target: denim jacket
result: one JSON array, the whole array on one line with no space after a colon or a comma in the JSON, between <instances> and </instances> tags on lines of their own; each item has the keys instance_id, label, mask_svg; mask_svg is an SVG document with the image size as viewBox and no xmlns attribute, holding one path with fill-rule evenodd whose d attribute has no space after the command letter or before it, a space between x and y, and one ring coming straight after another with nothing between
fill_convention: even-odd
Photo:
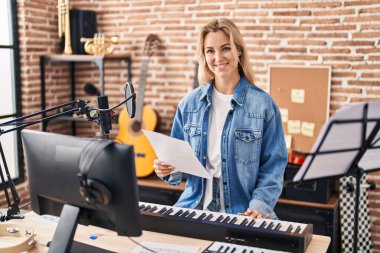
<instances>
[{"instance_id":1,"label":"denim jacket","mask_svg":"<svg viewBox=\"0 0 380 253\"><path fill-rule=\"evenodd\" d=\"M269 214L272 219L277 219L273 209L282 191L284 170L287 163L287 152L279 109L271 97L265 92L250 83L246 78L242 76L233 94L232 102L232 108L227 115L221 138L222 179L225 207L227 213L237 213L246 211L247 207L259 211L264 215ZM200 162L206 167L207 149L207 140L213 85L213 81L208 85L195 89L184 97L180 102L174 119L171 136L189 142ZM189 208L194 208L201 202L206 184L206 179L188 174L185 189L175 206ZM177 172L163 178L165 182L174 185L178 185L182 177L182 172Z\"/></svg>"}]
</instances>

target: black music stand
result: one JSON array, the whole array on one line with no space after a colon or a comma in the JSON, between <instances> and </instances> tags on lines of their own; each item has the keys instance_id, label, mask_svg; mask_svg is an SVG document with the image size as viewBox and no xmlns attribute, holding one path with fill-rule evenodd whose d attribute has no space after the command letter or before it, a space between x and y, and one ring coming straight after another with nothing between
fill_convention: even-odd
<instances>
[{"instance_id":1,"label":"black music stand","mask_svg":"<svg viewBox=\"0 0 380 253\"><path fill-rule=\"evenodd\" d=\"M303 153L307 156L303 164L293 179L293 182L301 182L314 179L335 177L352 176L356 177L355 201L354 240L353 244L354 252L358 252L358 227L359 209L360 187L361 178L366 172L380 170L380 102L372 102L370 103L364 103L347 106L339 111L325 124L314 145L311 153Z\"/></svg>"}]
</instances>

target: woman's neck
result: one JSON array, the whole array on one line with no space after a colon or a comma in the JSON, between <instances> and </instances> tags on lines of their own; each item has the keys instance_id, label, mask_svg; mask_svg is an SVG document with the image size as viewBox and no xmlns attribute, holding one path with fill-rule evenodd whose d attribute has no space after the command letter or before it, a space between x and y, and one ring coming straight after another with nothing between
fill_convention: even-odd
<instances>
[{"instance_id":1,"label":"woman's neck","mask_svg":"<svg viewBox=\"0 0 380 253\"><path fill-rule=\"evenodd\" d=\"M224 94L229 95L233 94L234 91L240 79L241 78L239 73L237 73L235 74L225 78L217 77L215 79L214 85L217 91Z\"/></svg>"}]
</instances>

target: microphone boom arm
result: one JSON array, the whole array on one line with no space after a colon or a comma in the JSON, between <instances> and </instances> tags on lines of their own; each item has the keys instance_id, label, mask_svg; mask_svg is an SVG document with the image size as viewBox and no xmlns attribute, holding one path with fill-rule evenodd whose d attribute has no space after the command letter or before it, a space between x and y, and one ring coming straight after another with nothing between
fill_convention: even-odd
<instances>
[{"instance_id":1,"label":"microphone boom arm","mask_svg":"<svg viewBox=\"0 0 380 253\"><path fill-rule=\"evenodd\" d=\"M72 112L79 116L85 114L89 119L90 117L88 105L89 101L79 100L75 100L70 102L63 104L34 113L1 123L0 122L0 136L7 133L22 129L23 128L55 118ZM0 178L1 180L0 185L3 185L3 189L7 202L8 208L6 216L0 216L0 221L9 220L13 218L24 218L20 213L19 204L20 198L12 178L10 175L1 143L0 140L0 151L1 159L7 179L6 183L2 168L0 162ZM56 113L52 115L44 117L40 119L27 122L24 122L24 120L39 115L43 115L47 112L63 108L70 105L76 107L64 112ZM7 126L11 126L14 125L16 126L6 130L1 129L1 127ZM11 192L13 200L12 204L10 197L8 193L8 186Z\"/></svg>"}]
</instances>

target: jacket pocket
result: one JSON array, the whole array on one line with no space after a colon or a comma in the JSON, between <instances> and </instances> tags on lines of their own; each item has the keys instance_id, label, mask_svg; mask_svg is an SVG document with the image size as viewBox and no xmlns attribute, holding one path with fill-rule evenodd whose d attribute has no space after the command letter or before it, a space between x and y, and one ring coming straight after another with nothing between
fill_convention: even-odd
<instances>
[{"instance_id":1,"label":"jacket pocket","mask_svg":"<svg viewBox=\"0 0 380 253\"><path fill-rule=\"evenodd\" d=\"M184 129L185 132L187 136L187 138L186 138L197 155L199 155L200 150L201 136L201 126L196 124L185 124Z\"/></svg>"},{"instance_id":2,"label":"jacket pocket","mask_svg":"<svg viewBox=\"0 0 380 253\"><path fill-rule=\"evenodd\" d=\"M258 129L236 129L234 133L235 133L235 160L239 163L244 165L248 165L255 162L259 159L261 143L262 130Z\"/></svg>"}]
</instances>

